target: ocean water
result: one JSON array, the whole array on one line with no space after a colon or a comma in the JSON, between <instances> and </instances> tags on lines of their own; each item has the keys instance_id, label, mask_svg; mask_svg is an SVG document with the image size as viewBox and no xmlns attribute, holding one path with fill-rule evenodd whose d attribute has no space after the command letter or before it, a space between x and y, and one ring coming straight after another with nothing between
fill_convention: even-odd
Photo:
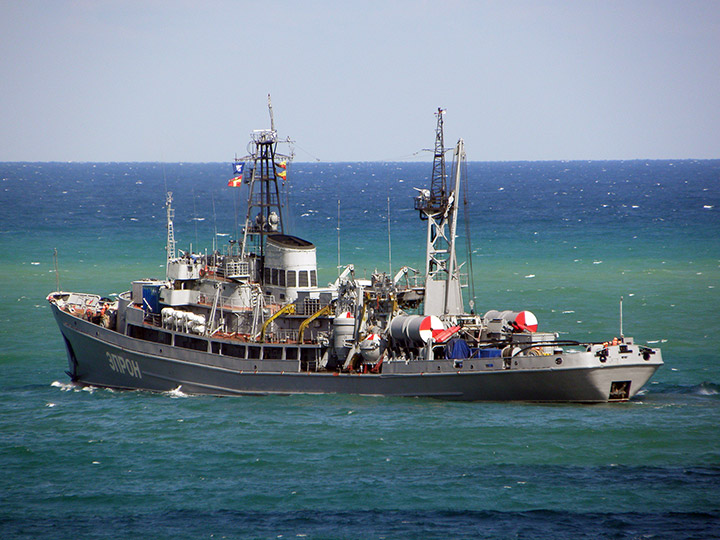
<instances>
[{"instance_id":1,"label":"ocean water","mask_svg":"<svg viewBox=\"0 0 720 540\"><path fill-rule=\"evenodd\" d=\"M69 383L65 351L44 297L57 287L109 294L123 292L134 278L163 276L165 236L164 192L174 191L178 248L202 251L236 236L244 218L243 189L228 189L229 164L89 163L0 163L0 538L272 538L703 539L720 537L720 160L682 161L468 163L467 224L460 220L460 254L466 251L466 230L471 231L473 297L476 309L531 309L539 319L540 329L579 339L607 339L619 334L619 299L623 297L625 335L662 348L665 364L640 395L628 403L592 406L515 403L448 403L434 400L336 396L214 398L77 388ZM413 187L427 187L432 167L429 163L293 163L288 172L286 218L293 233L317 243L321 283L334 280L339 264L353 263L359 275L424 266L424 226L412 208ZM54 271L53 250L58 250L58 274Z\"/></svg>"}]
</instances>

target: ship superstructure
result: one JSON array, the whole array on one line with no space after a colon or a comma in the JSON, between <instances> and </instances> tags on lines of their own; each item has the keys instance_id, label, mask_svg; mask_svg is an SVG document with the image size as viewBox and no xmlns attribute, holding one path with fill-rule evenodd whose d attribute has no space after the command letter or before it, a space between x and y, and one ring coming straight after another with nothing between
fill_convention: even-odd
<instances>
[{"instance_id":1,"label":"ship superstructure","mask_svg":"<svg viewBox=\"0 0 720 540\"><path fill-rule=\"evenodd\" d=\"M465 312L456 244L460 192L465 154L462 138L456 143L451 176L446 175L442 109L438 109L431 189L419 188L414 207L426 223L426 267L421 282L405 266L394 276L378 272L369 279L358 279L351 264L345 267L332 285L318 286L315 244L291 234L284 222L283 185L291 155L278 154L278 138L271 109L271 129L252 132L247 156L234 160L232 186L246 185L248 196L242 239L210 253L176 252L173 222L172 193L167 196L167 258L165 280L138 280L115 301L92 294L54 291L48 297L66 344L72 381L109 387L214 394L327 393L431 397L467 400L603 401L631 399L662 363L660 350L638 345L630 338L600 343L561 342L555 333L539 332L536 317L528 311L488 311L482 316Z\"/></svg>"}]
</instances>

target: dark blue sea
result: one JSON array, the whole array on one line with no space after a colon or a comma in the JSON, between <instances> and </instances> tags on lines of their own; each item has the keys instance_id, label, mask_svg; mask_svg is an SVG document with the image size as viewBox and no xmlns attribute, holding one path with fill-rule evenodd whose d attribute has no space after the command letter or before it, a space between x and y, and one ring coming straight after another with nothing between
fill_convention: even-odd
<instances>
[{"instance_id":1,"label":"dark blue sea","mask_svg":"<svg viewBox=\"0 0 720 540\"><path fill-rule=\"evenodd\" d=\"M460 253L466 252L466 231L471 231L472 271L475 309L530 309L544 329L568 338L606 340L619 334L619 300L624 297L624 333L642 343L662 347L665 364L639 396L627 403L588 406L517 403L451 403L433 400L343 396L199 397L77 388L68 382L66 352L44 297L57 287L111 295L127 290L132 279L165 276L165 191L174 192L178 249L204 251L236 237L244 217L244 189L227 188L230 164L90 163L0 163L0 538L43 539L127 538L490 539L720 539L720 160L468 163L467 222L458 223ZM424 224L413 209L414 188L429 186L430 163L292 163L288 168L286 217L293 233L317 243L321 284L335 279L338 264L354 263L358 275L424 265ZM57 248L59 275L54 272L53 249Z\"/></svg>"}]
</instances>

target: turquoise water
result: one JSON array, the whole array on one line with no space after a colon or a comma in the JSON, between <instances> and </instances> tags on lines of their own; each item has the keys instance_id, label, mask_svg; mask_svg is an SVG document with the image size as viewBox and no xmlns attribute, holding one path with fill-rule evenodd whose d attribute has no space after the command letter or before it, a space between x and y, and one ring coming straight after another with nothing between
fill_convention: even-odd
<instances>
[{"instance_id":1,"label":"turquoise water","mask_svg":"<svg viewBox=\"0 0 720 540\"><path fill-rule=\"evenodd\" d=\"M237 235L235 214L245 190L227 188L228 164L0 164L0 369L0 537L18 538L720 538L720 385L718 324L720 320L720 161L711 161L470 163L468 194L476 309L530 309L538 316L541 328L572 338L606 339L619 333L619 297L624 296L624 334L663 348L665 364L640 396L628 403L596 406L441 402L431 400L320 396L213 398L74 388L69 382L62 342L44 298L56 285L52 249L58 248L60 288L111 294L126 290L131 279L164 275L164 191L174 191L178 248L211 249L214 232ZM424 228L412 206L413 188L428 185L430 164L384 163L299 164L289 167L289 211L294 233L317 243L321 282L334 280L338 258L338 199L341 264L354 262L358 273L423 266ZM388 255L388 197L392 259Z\"/></svg>"}]
</instances>

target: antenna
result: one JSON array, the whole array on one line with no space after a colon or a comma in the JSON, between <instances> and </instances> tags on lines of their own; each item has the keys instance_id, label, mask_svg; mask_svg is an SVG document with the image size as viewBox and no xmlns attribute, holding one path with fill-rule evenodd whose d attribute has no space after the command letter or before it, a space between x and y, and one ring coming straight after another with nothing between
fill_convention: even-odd
<instances>
[{"instance_id":1,"label":"antenna","mask_svg":"<svg viewBox=\"0 0 720 540\"><path fill-rule=\"evenodd\" d=\"M217 234L216 215L214 199L214 194L212 191L211 193L213 212L213 227L214 231L213 240L213 261L215 258L215 253L217 250Z\"/></svg>"},{"instance_id":2,"label":"antenna","mask_svg":"<svg viewBox=\"0 0 720 540\"><path fill-rule=\"evenodd\" d=\"M623 296L621 296L620 299L620 314L619 312L620 318L620 335L621 339L624 339L623 328Z\"/></svg>"},{"instance_id":3,"label":"antenna","mask_svg":"<svg viewBox=\"0 0 720 540\"><path fill-rule=\"evenodd\" d=\"M167 253L166 266L166 279L169 269L170 261L176 257L176 244L174 234L174 228L173 223L174 215L174 210L172 207L172 203L173 199L172 192L168 191L166 194L167 228L167 242L166 249Z\"/></svg>"},{"instance_id":4,"label":"antenna","mask_svg":"<svg viewBox=\"0 0 720 540\"><path fill-rule=\"evenodd\" d=\"M390 198L388 195L387 202L387 215L388 237L388 243L389 265L389 275L391 276L393 275L392 270L392 256L391 243L390 220Z\"/></svg>"},{"instance_id":5,"label":"antenna","mask_svg":"<svg viewBox=\"0 0 720 540\"><path fill-rule=\"evenodd\" d=\"M268 105L270 118L271 126L271 131L275 131L274 122L273 112L271 100L271 96L268 92Z\"/></svg>"},{"instance_id":6,"label":"antenna","mask_svg":"<svg viewBox=\"0 0 720 540\"><path fill-rule=\"evenodd\" d=\"M58 262L58 255L57 248L54 248L54 266L56 277L56 291L60 291L59 279Z\"/></svg>"}]
</instances>

